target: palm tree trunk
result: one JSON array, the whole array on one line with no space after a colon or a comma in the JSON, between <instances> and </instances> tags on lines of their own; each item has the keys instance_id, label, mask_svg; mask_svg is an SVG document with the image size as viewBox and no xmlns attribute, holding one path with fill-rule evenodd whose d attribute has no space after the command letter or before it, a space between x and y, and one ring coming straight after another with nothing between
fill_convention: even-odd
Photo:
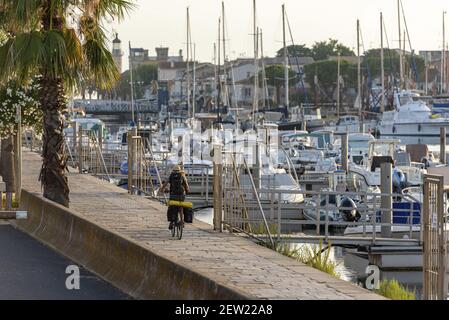
<instances>
[{"instance_id":1,"label":"palm tree trunk","mask_svg":"<svg viewBox=\"0 0 449 320\"><path fill-rule=\"evenodd\" d=\"M68 179L66 174L67 170L67 158L64 147L65 143L63 130L64 126L64 120L62 112L65 110L66 106L65 96L63 86L63 81L60 79L53 79L44 75L41 81L41 104L44 116L43 153L42 152L43 163L40 175L40 180L42 184L43 188L44 197L67 207L69 206L69 194Z\"/></svg>"},{"instance_id":2,"label":"palm tree trunk","mask_svg":"<svg viewBox=\"0 0 449 320\"><path fill-rule=\"evenodd\" d=\"M15 177L14 154L14 141L13 136L10 136L1 140L1 174L5 183L6 187L6 191L11 193L15 192Z\"/></svg>"}]
</instances>

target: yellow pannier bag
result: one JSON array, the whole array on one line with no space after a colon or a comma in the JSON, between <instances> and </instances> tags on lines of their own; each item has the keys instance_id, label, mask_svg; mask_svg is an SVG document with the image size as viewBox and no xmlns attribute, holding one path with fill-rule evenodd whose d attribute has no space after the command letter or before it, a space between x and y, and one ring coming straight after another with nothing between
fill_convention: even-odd
<instances>
[{"instance_id":1,"label":"yellow pannier bag","mask_svg":"<svg viewBox=\"0 0 449 320\"><path fill-rule=\"evenodd\" d=\"M169 200L168 205L171 206L176 206L191 209L193 208L193 203L189 202L184 202L172 200Z\"/></svg>"}]
</instances>

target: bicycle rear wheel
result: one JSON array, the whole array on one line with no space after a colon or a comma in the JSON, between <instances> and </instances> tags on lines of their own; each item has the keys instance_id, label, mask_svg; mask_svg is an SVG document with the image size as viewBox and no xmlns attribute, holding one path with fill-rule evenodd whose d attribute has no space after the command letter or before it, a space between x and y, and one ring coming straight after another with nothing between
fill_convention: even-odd
<instances>
[{"instance_id":1,"label":"bicycle rear wheel","mask_svg":"<svg viewBox=\"0 0 449 320\"><path fill-rule=\"evenodd\" d=\"M176 236L177 224L178 223L173 223L173 228L171 230L171 234L173 238Z\"/></svg>"},{"instance_id":2,"label":"bicycle rear wheel","mask_svg":"<svg viewBox=\"0 0 449 320\"><path fill-rule=\"evenodd\" d=\"M182 222L179 222L176 229L177 229L177 234L178 240L181 240L182 238L183 233L183 229L184 227Z\"/></svg>"}]
</instances>

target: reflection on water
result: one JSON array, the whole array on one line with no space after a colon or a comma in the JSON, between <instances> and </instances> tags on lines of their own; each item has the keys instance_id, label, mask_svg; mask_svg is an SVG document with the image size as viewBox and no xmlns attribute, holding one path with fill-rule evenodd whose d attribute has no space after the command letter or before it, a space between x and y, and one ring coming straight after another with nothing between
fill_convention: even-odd
<instances>
[{"instance_id":1,"label":"reflection on water","mask_svg":"<svg viewBox=\"0 0 449 320\"><path fill-rule=\"evenodd\" d=\"M196 212L195 215L195 219L201 221L210 225L213 225L213 208L207 208Z\"/></svg>"}]
</instances>

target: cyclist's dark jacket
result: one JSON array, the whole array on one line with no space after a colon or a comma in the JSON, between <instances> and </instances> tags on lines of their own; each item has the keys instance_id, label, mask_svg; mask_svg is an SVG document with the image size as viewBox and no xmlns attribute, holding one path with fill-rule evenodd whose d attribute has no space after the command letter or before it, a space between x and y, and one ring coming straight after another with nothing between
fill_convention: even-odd
<instances>
[{"instance_id":1,"label":"cyclist's dark jacket","mask_svg":"<svg viewBox=\"0 0 449 320\"><path fill-rule=\"evenodd\" d=\"M172 172L169 178L170 190L170 200L181 201L185 201L186 190L189 188L188 185L187 180L184 174L180 172Z\"/></svg>"}]
</instances>

